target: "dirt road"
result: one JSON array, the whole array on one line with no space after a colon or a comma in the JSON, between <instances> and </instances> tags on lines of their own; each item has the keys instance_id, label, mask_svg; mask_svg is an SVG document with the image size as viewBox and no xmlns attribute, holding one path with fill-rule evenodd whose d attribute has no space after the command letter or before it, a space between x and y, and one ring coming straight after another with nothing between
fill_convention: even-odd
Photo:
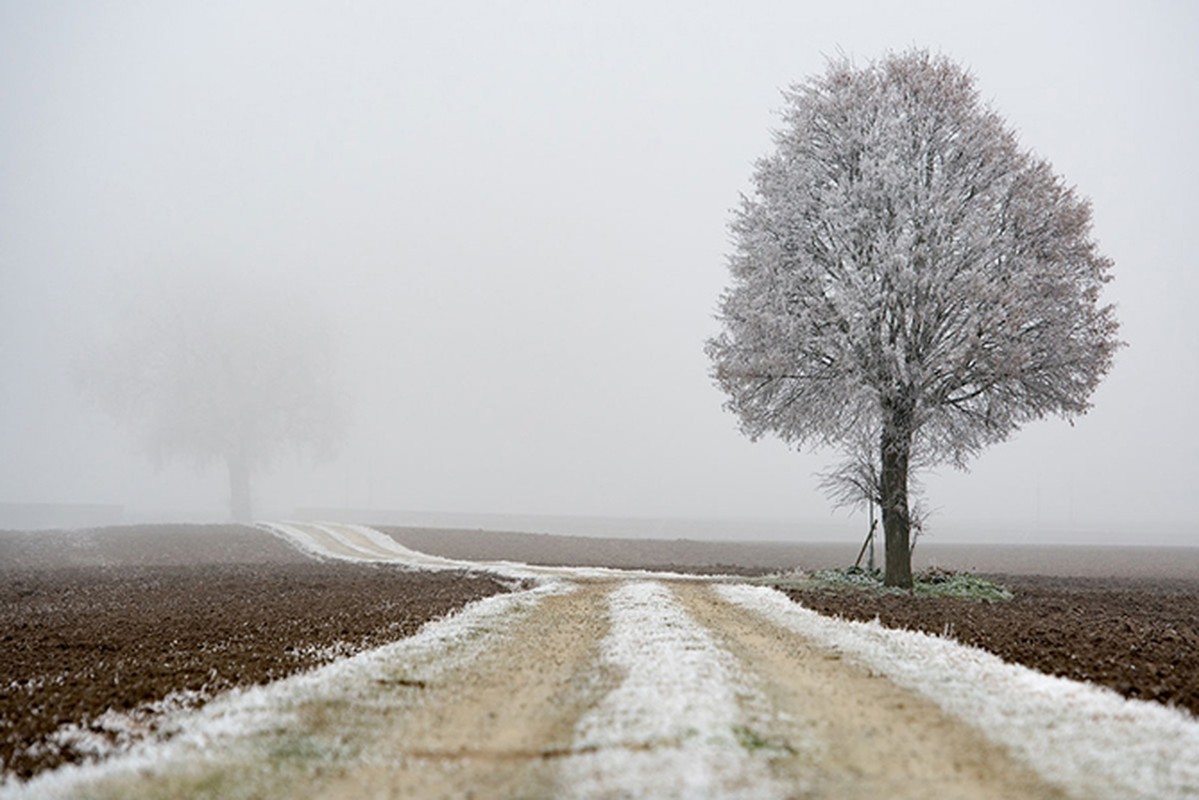
<instances>
[{"instance_id":1,"label":"dirt road","mask_svg":"<svg viewBox=\"0 0 1199 800\"><path fill-rule=\"evenodd\" d=\"M369 699L324 691L292 705L282 724L252 733L245 745L172 759L153 774L113 775L81 792L90 795L133 797L204 796L376 798L547 797L893 797L1030 798L1063 796L974 732L918 698L761 619L744 614L702 583L591 582L544 597L534 606L511 613L511 624L458 667L444 672L410 661L398 676L373 678L380 692ZM659 616L660 630L613 636L622 613L613 600L624 588L651 592L648 614ZM641 687L609 710L604 701L631 683ZM622 665L609 656L631 648L634 656ZM733 700L713 712L722 692ZM654 658L653 649L674 658Z\"/></svg>"},{"instance_id":2,"label":"dirt road","mask_svg":"<svg viewBox=\"0 0 1199 800\"><path fill-rule=\"evenodd\" d=\"M607 570L535 568L491 563L512 579L537 576L537 588L486 598L402 641L272 686L215 701L193 717L178 720L169 739L100 766L51 774L10 792L12 797L613 798L928 798L1189 797L1198 794L1199 724L1103 695L1082 684L1050 684L955 643L819 617L764 589ZM426 557L385 541L367 529L324 526L286 529L285 534L345 557L406 561L423 569L461 569L464 562ZM1116 756L1127 747L1140 748L1127 763Z\"/></svg>"},{"instance_id":3,"label":"dirt road","mask_svg":"<svg viewBox=\"0 0 1199 800\"><path fill-rule=\"evenodd\" d=\"M645 697L643 710L626 698L622 710L650 718L624 728L622 735L601 744L577 741L580 722L632 675L622 675L603 659L605 637L610 634L608 602L619 585L588 582L572 593L549 599L498 646L452 680L424 689L424 697L388 731L380 745L392 752L393 762L345 773L327 785L306 786L311 797L744 797L1046 798L1063 796L974 732L922 701L767 623L740 613L705 585L673 584L665 589L732 659L742 706L704 730L702 709L689 718L657 720L661 695ZM652 658L642 664L651 686L687 677L683 664ZM698 786L688 780L710 769L711 783ZM689 698L700 706L712 697Z\"/></svg>"}]
</instances>

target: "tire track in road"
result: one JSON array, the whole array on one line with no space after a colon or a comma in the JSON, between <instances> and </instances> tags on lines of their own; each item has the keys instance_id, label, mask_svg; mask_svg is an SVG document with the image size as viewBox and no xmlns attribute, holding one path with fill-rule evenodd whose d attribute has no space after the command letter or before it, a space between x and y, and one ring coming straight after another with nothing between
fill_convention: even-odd
<instances>
[{"instance_id":1,"label":"tire track in road","mask_svg":"<svg viewBox=\"0 0 1199 800\"><path fill-rule=\"evenodd\" d=\"M774 710L773 724L759 732L758 739L777 748L771 762L779 777L806 798L1013 798L1054 800L1067 797L968 726L880 676L854 666L835 653L721 599L711 585L676 584L673 588L681 603L755 678Z\"/></svg>"},{"instance_id":2,"label":"tire track in road","mask_svg":"<svg viewBox=\"0 0 1199 800\"><path fill-rule=\"evenodd\" d=\"M607 690L611 675L593 669L607 625L604 615L598 612L611 584L582 583L572 592L544 598L532 614L518 622L498 644L465 669L421 690L419 700L380 734L363 764L330 783L309 786L295 796L330 798L377 798L554 797L558 762L574 753L573 731L579 716Z\"/></svg>"}]
</instances>

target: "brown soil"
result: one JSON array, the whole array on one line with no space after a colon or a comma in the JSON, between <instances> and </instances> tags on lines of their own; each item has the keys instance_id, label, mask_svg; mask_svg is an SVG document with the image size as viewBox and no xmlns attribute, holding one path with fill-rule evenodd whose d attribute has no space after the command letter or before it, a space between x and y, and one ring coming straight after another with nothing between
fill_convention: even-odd
<instances>
[{"instance_id":1,"label":"brown soil","mask_svg":"<svg viewBox=\"0 0 1199 800\"><path fill-rule=\"evenodd\" d=\"M799 568L810 570L849 566L857 555L861 542L708 541L586 537L476 530L375 526L406 546L432 555L469 560L512 560L548 566L596 566L629 569L665 569L696 573L761 574ZM942 543L934 539L928 542L922 540L914 555L913 568L939 567L981 573L1105 578L1109 577L1184 580L1199 584L1199 547L1161 547L1012 544L1007 545Z\"/></svg>"},{"instance_id":2,"label":"brown soil","mask_svg":"<svg viewBox=\"0 0 1199 800\"><path fill-rule=\"evenodd\" d=\"M383 531L404 546L429 554L450 558L481 561L509 560L547 566L604 567L701 574L760 575L798 567L817 568L840 566L853 557L853 545L814 543L809 544L712 542L685 540L624 539L468 530L380 527Z\"/></svg>"},{"instance_id":3,"label":"brown soil","mask_svg":"<svg viewBox=\"0 0 1199 800\"><path fill-rule=\"evenodd\" d=\"M885 625L945 635L1045 673L1105 685L1130 698L1151 700L1182 707L1199 716L1199 599L1194 582L1174 580L1065 578L990 576L1014 591L1014 600L989 604L960 599L880 595L858 590L788 592L792 598L821 613L863 621L878 619Z\"/></svg>"},{"instance_id":4,"label":"brown soil","mask_svg":"<svg viewBox=\"0 0 1199 800\"><path fill-rule=\"evenodd\" d=\"M51 737L62 726L73 723L105 733L95 720L107 710L132 711L179 691L199 692L196 701L231 687L264 683L361 650L411 635L426 621L442 616L469 601L501 591L501 585L486 577L447 573L414 573L391 567L312 561L305 563L209 564L187 567L155 566L75 567L0 571L0 763L4 772L24 778L62 763L86 758L75 746L56 744ZM266 548L275 541L263 533Z\"/></svg>"},{"instance_id":5,"label":"brown soil","mask_svg":"<svg viewBox=\"0 0 1199 800\"><path fill-rule=\"evenodd\" d=\"M54 569L63 567L122 566L173 566L209 564L247 564L310 563L313 559L283 540L256 528L240 525L147 525L68 530L20 531L0 530L0 569Z\"/></svg>"}]
</instances>

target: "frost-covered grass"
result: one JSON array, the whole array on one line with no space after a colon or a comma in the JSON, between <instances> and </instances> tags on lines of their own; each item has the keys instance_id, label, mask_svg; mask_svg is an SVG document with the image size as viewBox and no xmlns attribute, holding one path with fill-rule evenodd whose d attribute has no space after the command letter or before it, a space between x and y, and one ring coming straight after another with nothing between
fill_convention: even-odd
<instances>
[{"instance_id":1,"label":"frost-covered grass","mask_svg":"<svg viewBox=\"0 0 1199 800\"><path fill-rule=\"evenodd\" d=\"M1143 701L1126 700L1108 689L1042 674L1021 666L1008 664L987 652L918 632L885 628L876 623L849 622L825 617L790 601L785 595L765 587L730 585L718 587L724 598L887 676L898 685L925 696L948 713L977 728L990 739L1002 745L1048 780L1081 797L1167 800L1199 797L1199 721L1184 712Z\"/></svg>"},{"instance_id":2,"label":"frost-covered grass","mask_svg":"<svg viewBox=\"0 0 1199 800\"><path fill-rule=\"evenodd\" d=\"M829 569L806 572L802 571L751 579L751 583L785 589L821 591L859 590L887 594L909 594L907 590L884 586L881 572L849 568L851 569ZM1011 592L998 583L968 573L937 570L929 570L914 575L914 585L911 594L927 597L951 597L988 602L1001 602L1013 599Z\"/></svg>"},{"instance_id":3,"label":"frost-covered grass","mask_svg":"<svg viewBox=\"0 0 1199 800\"><path fill-rule=\"evenodd\" d=\"M778 797L786 794L770 777L768 761L772 751L767 741L754 732L767 703L742 673L735 658L719 646L708 631L692 619L664 585L651 582L629 582L614 590L609 599L610 634L602 641L602 664L623 676L619 684L577 724L574 749L582 753L563 762L560 791L563 797L643 797L649 787L657 798L726 797Z\"/></svg>"},{"instance_id":4,"label":"frost-covered grass","mask_svg":"<svg viewBox=\"0 0 1199 800\"><path fill-rule=\"evenodd\" d=\"M413 636L265 686L236 690L218 697L199 710L169 714L158 722L158 737L137 744L105 762L65 767L39 776L26 784L0 784L0 797L18 799L74 797L123 798L135 793L141 797L239 797L286 796L286 787L319 769L344 767L371 757L370 747L381 718L411 698L412 686L429 683L473 660L507 630L514 619L531 611L545 595L572 590L567 583L548 582L530 591L492 596L472 603L451 616L427 624Z\"/></svg>"}]
</instances>

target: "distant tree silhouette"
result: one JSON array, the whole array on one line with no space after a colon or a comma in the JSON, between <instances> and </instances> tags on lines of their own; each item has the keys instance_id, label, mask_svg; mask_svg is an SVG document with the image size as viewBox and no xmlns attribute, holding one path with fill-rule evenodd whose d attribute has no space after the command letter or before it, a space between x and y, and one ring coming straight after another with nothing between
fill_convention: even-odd
<instances>
[{"instance_id":1,"label":"distant tree silhouette","mask_svg":"<svg viewBox=\"0 0 1199 800\"><path fill-rule=\"evenodd\" d=\"M177 458L200 464L222 460L228 469L231 516L239 521L253 516L253 475L268 467L283 450L293 447L329 452L339 432L328 329L320 314L293 294L275 289L255 289L241 281L192 278L161 286L139 298L118 323L111 336L97 342L79 370L82 390L101 408L139 437L148 452L157 462Z\"/></svg>"}]
</instances>

